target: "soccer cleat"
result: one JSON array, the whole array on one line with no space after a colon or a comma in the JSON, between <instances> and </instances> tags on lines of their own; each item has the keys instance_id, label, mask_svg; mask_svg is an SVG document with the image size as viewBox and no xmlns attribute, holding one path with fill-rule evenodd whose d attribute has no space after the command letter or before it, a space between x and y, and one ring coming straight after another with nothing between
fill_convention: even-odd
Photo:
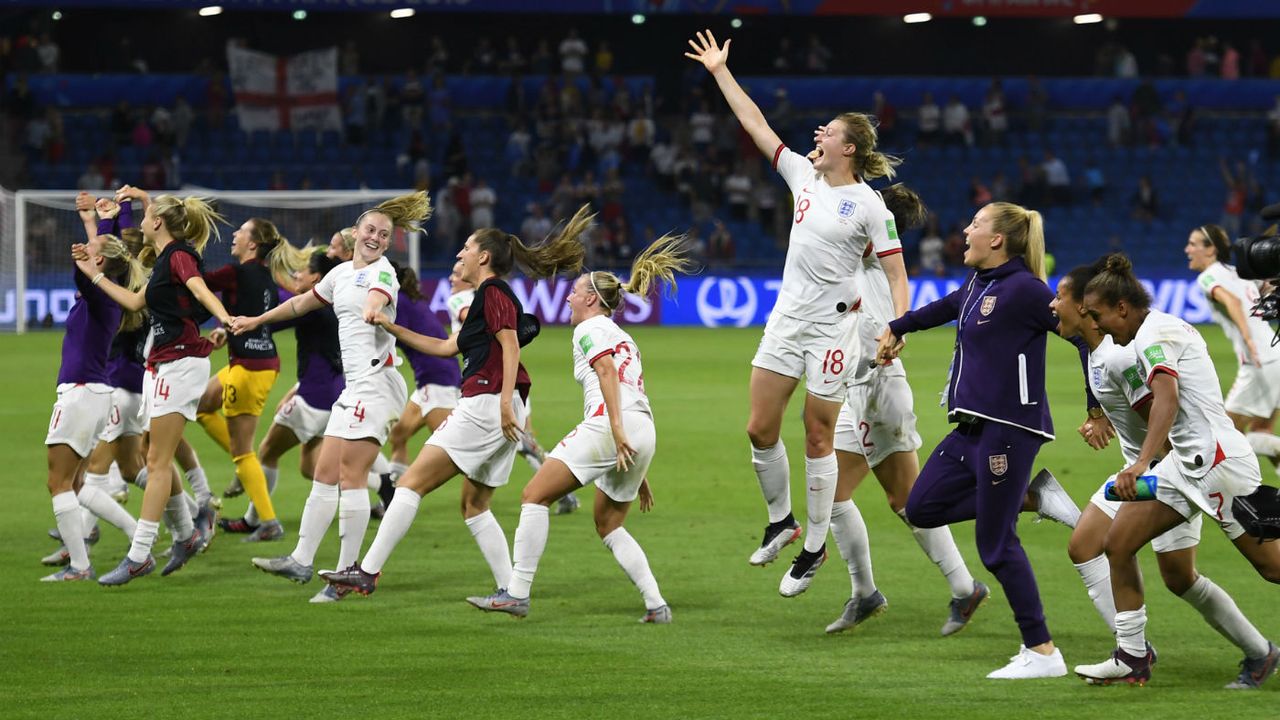
<instances>
[{"instance_id":1,"label":"soccer cleat","mask_svg":"<svg viewBox=\"0 0 1280 720\"><path fill-rule=\"evenodd\" d=\"M149 554L143 562L133 562L126 556L116 568L98 579L99 584L105 586L118 586L123 585L136 578L147 575L154 571L156 563Z\"/></svg>"},{"instance_id":2,"label":"soccer cleat","mask_svg":"<svg viewBox=\"0 0 1280 720\"><path fill-rule=\"evenodd\" d=\"M210 503L201 507L198 513L193 519L193 523L198 539L198 551L202 553L206 551L214 538L218 525L218 512Z\"/></svg>"},{"instance_id":3,"label":"soccer cleat","mask_svg":"<svg viewBox=\"0 0 1280 720\"><path fill-rule=\"evenodd\" d=\"M127 485L122 484L121 486L112 489L109 494L112 499L121 505L127 505L129 494L129 489Z\"/></svg>"},{"instance_id":4,"label":"soccer cleat","mask_svg":"<svg viewBox=\"0 0 1280 720\"><path fill-rule=\"evenodd\" d=\"M1056 647L1051 655L1042 655L1021 645L1018 654L1010 658L1010 662L1005 666L988 674L987 679L1028 679L1061 677L1067 675L1067 669L1062 654Z\"/></svg>"},{"instance_id":5,"label":"soccer cleat","mask_svg":"<svg viewBox=\"0 0 1280 720\"><path fill-rule=\"evenodd\" d=\"M640 623L659 624L670 624L672 621L672 614L669 605L664 605L657 608L648 610L644 616L639 620Z\"/></svg>"},{"instance_id":6,"label":"soccer cleat","mask_svg":"<svg viewBox=\"0 0 1280 720\"><path fill-rule=\"evenodd\" d=\"M784 597L794 597L806 591L816 573L825 562L827 558L825 544L821 549L815 552L803 550L797 555L788 571L784 575L780 581L779 592Z\"/></svg>"},{"instance_id":7,"label":"soccer cleat","mask_svg":"<svg viewBox=\"0 0 1280 720\"><path fill-rule=\"evenodd\" d=\"M232 498L237 497L245 492L245 491L237 476L233 478L223 492L223 497L228 498Z\"/></svg>"},{"instance_id":8,"label":"soccer cleat","mask_svg":"<svg viewBox=\"0 0 1280 720\"><path fill-rule=\"evenodd\" d=\"M948 636L956 633L965 628L978 608L989 596L989 589L983 582L975 581L973 593L963 598L954 598L950 601L949 610L949 617L941 629L942 636Z\"/></svg>"},{"instance_id":9,"label":"soccer cleat","mask_svg":"<svg viewBox=\"0 0 1280 720\"><path fill-rule=\"evenodd\" d=\"M556 515L564 515L572 513L580 507L580 502L574 493L569 493L558 500L555 512Z\"/></svg>"},{"instance_id":10,"label":"soccer cleat","mask_svg":"<svg viewBox=\"0 0 1280 720\"><path fill-rule=\"evenodd\" d=\"M69 565L54 573L41 578L41 582L63 582L93 580L96 576L91 565L83 570L75 570Z\"/></svg>"},{"instance_id":11,"label":"soccer cleat","mask_svg":"<svg viewBox=\"0 0 1280 720\"><path fill-rule=\"evenodd\" d=\"M380 500L378 503L370 508L370 516L372 520L381 520L385 515L387 506Z\"/></svg>"},{"instance_id":12,"label":"soccer cleat","mask_svg":"<svg viewBox=\"0 0 1280 720\"><path fill-rule=\"evenodd\" d=\"M1075 673L1089 684L1108 685L1119 683L1136 684L1143 687L1151 676L1152 654L1149 652L1141 657L1133 656L1117 647L1106 661L1092 665L1080 665L1075 667Z\"/></svg>"},{"instance_id":13,"label":"soccer cleat","mask_svg":"<svg viewBox=\"0 0 1280 720\"><path fill-rule=\"evenodd\" d=\"M192 557L199 553L202 547L202 540L199 529L194 529L191 536L185 541L175 541L171 547L171 555L166 565L161 572L161 576L167 576L180 569L186 565Z\"/></svg>"},{"instance_id":14,"label":"soccer cleat","mask_svg":"<svg viewBox=\"0 0 1280 720\"><path fill-rule=\"evenodd\" d=\"M322 571L318 574L329 585L348 592L353 591L365 596L369 595L376 590L377 582L381 573L367 573L356 562L344 569L329 571Z\"/></svg>"},{"instance_id":15,"label":"soccer cleat","mask_svg":"<svg viewBox=\"0 0 1280 720\"><path fill-rule=\"evenodd\" d=\"M310 599L308 603L315 604L321 604L338 602L347 596L351 591L346 588L340 588L335 586L327 585Z\"/></svg>"},{"instance_id":16,"label":"soccer cleat","mask_svg":"<svg viewBox=\"0 0 1280 720\"><path fill-rule=\"evenodd\" d=\"M527 432L521 432L518 449L518 453L524 457L530 464L536 467L540 466L545 460L546 455L543 449L532 434Z\"/></svg>"},{"instance_id":17,"label":"soccer cleat","mask_svg":"<svg viewBox=\"0 0 1280 720\"><path fill-rule=\"evenodd\" d=\"M803 528L789 515L788 518L766 526L763 539L760 546L749 558L749 564L757 566L764 566L776 560L782 548L800 538Z\"/></svg>"},{"instance_id":18,"label":"soccer cleat","mask_svg":"<svg viewBox=\"0 0 1280 720\"><path fill-rule=\"evenodd\" d=\"M1038 499L1037 520L1046 519L1052 520L1073 528L1077 525L1082 512L1054 476L1046 469L1041 469L1029 485L1028 492L1037 494Z\"/></svg>"},{"instance_id":19,"label":"soccer cleat","mask_svg":"<svg viewBox=\"0 0 1280 720\"><path fill-rule=\"evenodd\" d=\"M380 500L380 504L384 509L389 506L394 496L396 488L395 484L397 477L392 473L383 473L379 476L381 481L378 488L377 493ZM380 519L381 515L376 516Z\"/></svg>"},{"instance_id":20,"label":"soccer cleat","mask_svg":"<svg viewBox=\"0 0 1280 720\"><path fill-rule=\"evenodd\" d=\"M1240 664L1241 671L1237 679L1233 682L1226 685L1224 689L1258 689L1276 671L1277 663L1280 658L1280 649L1275 644L1268 642L1268 653L1261 658L1253 659L1246 657Z\"/></svg>"},{"instance_id":21,"label":"soccer cleat","mask_svg":"<svg viewBox=\"0 0 1280 720\"><path fill-rule=\"evenodd\" d=\"M94 545L100 540L100 530L96 525L85 539L86 545ZM57 541L61 542L62 539L60 533L56 527L48 530L49 537Z\"/></svg>"},{"instance_id":22,"label":"soccer cleat","mask_svg":"<svg viewBox=\"0 0 1280 720\"><path fill-rule=\"evenodd\" d=\"M262 523L248 535L241 541L246 543L253 542L260 542L277 541L283 539L285 535L285 531L279 520L273 520Z\"/></svg>"},{"instance_id":23,"label":"soccer cleat","mask_svg":"<svg viewBox=\"0 0 1280 720\"><path fill-rule=\"evenodd\" d=\"M489 596L473 596L466 599L468 603L486 612L503 612L522 619L527 616L530 606L529 598L516 598L508 594L506 590L501 588Z\"/></svg>"},{"instance_id":24,"label":"soccer cleat","mask_svg":"<svg viewBox=\"0 0 1280 720\"><path fill-rule=\"evenodd\" d=\"M264 572L280 576L297 583L304 584L311 580L313 572L311 566L303 565L295 560L289 555L270 558L254 557L251 561L253 565Z\"/></svg>"},{"instance_id":25,"label":"soccer cleat","mask_svg":"<svg viewBox=\"0 0 1280 720\"><path fill-rule=\"evenodd\" d=\"M41 564L48 566L58 566L67 565L70 560L70 555L65 545L61 545L57 550L41 559ZM86 553L88 550L88 546L86 543Z\"/></svg>"},{"instance_id":26,"label":"soccer cleat","mask_svg":"<svg viewBox=\"0 0 1280 720\"><path fill-rule=\"evenodd\" d=\"M253 533L260 526L252 525L242 517L233 519L223 518L219 518L217 523L219 528L226 533L237 534L246 534Z\"/></svg>"},{"instance_id":27,"label":"soccer cleat","mask_svg":"<svg viewBox=\"0 0 1280 720\"><path fill-rule=\"evenodd\" d=\"M880 591L876 590L870 595L863 598L852 598L846 602L842 615L826 627L826 633L833 634L855 628L863 622L877 615L887 611L887 600Z\"/></svg>"}]
</instances>

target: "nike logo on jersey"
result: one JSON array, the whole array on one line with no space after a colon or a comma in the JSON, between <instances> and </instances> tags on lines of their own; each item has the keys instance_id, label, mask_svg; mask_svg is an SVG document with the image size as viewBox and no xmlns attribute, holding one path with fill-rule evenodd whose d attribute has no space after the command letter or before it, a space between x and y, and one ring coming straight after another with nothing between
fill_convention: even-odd
<instances>
[{"instance_id":1,"label":"nike logo on jersey","mask_svg":"<svg viewBox=\"0 0 1280 720\"><path fill-rule=\"evenodd\" d=\"M980 325L985 324L990 322L990 320L977 320L977 324Z\"/></svg>"}]
</instances>

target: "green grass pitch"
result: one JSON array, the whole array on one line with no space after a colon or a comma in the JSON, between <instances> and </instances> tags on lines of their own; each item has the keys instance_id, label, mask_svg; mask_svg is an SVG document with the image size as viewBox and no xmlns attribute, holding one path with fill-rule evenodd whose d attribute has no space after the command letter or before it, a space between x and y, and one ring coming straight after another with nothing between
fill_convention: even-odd
<instances>
[{"instance_id":1,"label":"green grass pitch","mask_svg":"<svg viewBox=\"0 0 1280 720\"><path fill-rule=\"evenodd\" d=\"M1161 655L1147 688L1092 688L1075 678L1000 683L983 677L1017 651L1018 635L1000 588L977 560L970 523L953 529L973 574L992 585L992 596L963 634L940 638L948 587L889 508L873 478L854 494L870 528L877 584L889 600L889 612L850 634L828 637L822 632L849 596L849 577L836 554L801 598L783 599L776 589L787 560L762 569L746 564L766 519L745 439L749 363L761 330L635 329L659 430L659 450L650 474L658 505L650 515L634 512L627 525L644 548L676 619L670 627L642 626L639 595L596 537L588 512L552 518L550 540L534 587L532 611L527 621L476 612L462 598L491 590L489 573L459 515L457 479L425 501L413 529L392 557L376 595L322 607L307 604L319 581L302 588L251 569L249 556L289 552L307 491L292 453L284 459L276 503L289 531L287 541L262 548L220 535L209 552L169 579L153 575L120 589L42 584L39 558L53 549L42 443L53 398L60 333L0 337L0 376L6 378L0 408L0 452L8 465L0 526L0 566L9 579L0 595L0 718L214 717L671 718L840 717L962 718L1027 717L1276 717L1275 686L1256 694L1220 690L1234 676L1240 654L1162 586L1149 551L1144 554L1151 638ZM1066 555L1067 528L1023 518L1019 531L1039 579L1048 622L1069 666L1103 659L1113 646ZM1049 391L1059 437L1039 454L1080 504L1120 462L1117 449L1094 453L1073 433L1083 416L1081 375L1073 347L1051 338ZM524 354L533 379L536 429L544 445L556 443L580 418L581 393L572 378L567 328L549 328ZM1229 592L1265 635L1280 640L1280 624L1270 612L1278 596L1207 522L1199 567ZM905 356L927 454L947 430L937 402L954 335L943 329L911 337ZM787 415L784 433L790 452L797 516L804 518L803 445L798 393ZM510 484L495 495L494 511L512 539L529 468L519 459ZM194 424L187 427L218 492L231 479L232 466ZM92 557L99 573L111 569L127 548L124 539L106 524ZM1204 328L1229 384L1234 374L1230 350L1217 328ZM271 408L292 377L292 338L283 335L285 366ZM331 567L337 556L336 526L318 555L317 567ZM246 499L228 500L224 512L240 514Z\"/></svg>"}]
</instances>

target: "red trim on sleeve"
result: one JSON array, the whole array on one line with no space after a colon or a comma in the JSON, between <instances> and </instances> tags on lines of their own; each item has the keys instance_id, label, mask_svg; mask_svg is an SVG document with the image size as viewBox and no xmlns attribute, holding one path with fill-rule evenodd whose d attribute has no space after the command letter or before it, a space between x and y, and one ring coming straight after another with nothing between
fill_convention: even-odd
<instances>
[{"instance_id":1,"label":"red trim on sleeve","mask_svg":"<svg viewBox=\"0 0 1280 720\"><path fill-rule=\"evenodd\" d=\"M1148 393L1131 406L1134 411L1135 411L1149 403L1153 400L1154 394L1152 393Z\"/></svg>"},{"instance_id":2,"label":"red trim on sleeve","mask_svg":"<svg viewBox=\"0 0 1280 720\"><path fill-rule=\"evenodd\" d=\"M598 353L594 357L590 358L588 362L589 366L594 366L594 363L602 357L606 355L612 356L615 355L615 350L612 348L607 348Z\"/></svg>"},{"instance_id":3,"label":"red trim on sleeve","mask_svg":"<svg viewBox=\"0 0 1280 720\"><path fill-rule=\"evenodd\" d=\"M394 305L394 299L385 289L375 287L370 289L370 292L377 292L383 294L388 299L388 303Z\"/></svg>"},{"instance_id":4,"label":"red trim on sleeve","mask_svg":"<svg viewBox=\"0 0 1280 720\"><path fill-rule=\"evenodd\" d=\"M314 286L311 292L314 296L327 306L332 306L332 303L319 294Z\"/></svg>"},{"instance_id":5,"label":"red trim on sleeve","mask_svg":"<svg viewBox=\"0 0 1280 720\"><path fill-rule=\"evenodd\" d=\"M900 247L893 249L876 253L877 257L881 258L893 255L902 253L903 249Z\"/></svg>"},{"instance_id":6,"label":"red trim on sleeve","mask_svg":"<svg viewBox=\"0 0 1280 720\"><path fill-rule=\"evenodd\" d=\"M780 143L773 156L771 165L773 170L777 172L778 164L781 154L786 148L785 144Z\"/></svg>"},{"instance_id":7,"label":"red trim on sleeve","mask_svg":"<svg viewBox=\"0 0 1280 720\"><path fill-rule=\"evenodd\" d=\"M1153 367L1147 379L1148 386L1150 386L1152 380L1156 374L1161 373L1167 374L1175 378L1179 377L1177 372L1171 368L1164 366L1158 366Z\"/></svg>"}]
</instances>

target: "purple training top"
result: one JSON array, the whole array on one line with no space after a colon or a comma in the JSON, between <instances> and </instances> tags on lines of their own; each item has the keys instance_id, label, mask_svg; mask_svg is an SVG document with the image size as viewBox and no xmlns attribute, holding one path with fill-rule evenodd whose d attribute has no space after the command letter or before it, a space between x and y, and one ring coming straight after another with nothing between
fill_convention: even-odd
<instances>
[{"instance_id":1,"label":"purple training top","mask_svg":"<svg viewBox=\"0 0 1280 720\"><path fill-rule=\"evenodd\" d=\"M73 305L66 320L66 328L62 348L62 360L56 384L72 383L81 384L97 383L108 384L107 365L108 352L121 320L122 309L77 269L74 273L74 281L78 291Z\"/></svg>"},{"instance_id":2,"label":"purple training top","mask_svg":"<svg viewBox=\"0 0 1280 720\"><path fill-rule=\"evenodd\" d=\"M149 330L149 325L144 321L137 329L130 331L119 331L113 340L107 362L107 372L108 382L112 387L140 394L142 391L143 377L145 370L145 357L142 352Z\"/></svg>"},{"instance_id":3,"label":"purple training top","mask_svg":"<svg viewBox=\"0 0 1280 720\"><path fill-rule=\"evenodd\" d=\"M458 362L455 358L442 358L424 354L400 344L398 344L413 368L416 386L421 387L430 384L458 387L461 383L461 374ZM396 316L396 323L419 334L443 339L448 337L443 327L429 306L429 302L425 300L411 300L405 293L401 292L397 301Z\"/></svg>"}]
</instances>

